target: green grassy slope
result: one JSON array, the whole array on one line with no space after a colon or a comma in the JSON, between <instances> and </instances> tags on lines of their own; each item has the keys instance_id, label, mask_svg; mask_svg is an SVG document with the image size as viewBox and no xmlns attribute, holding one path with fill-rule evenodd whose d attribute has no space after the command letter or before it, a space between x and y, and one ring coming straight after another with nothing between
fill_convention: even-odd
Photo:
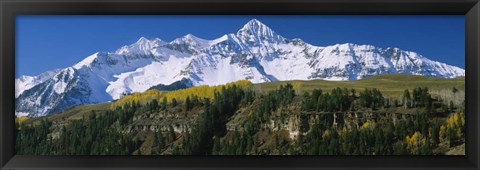
<instances>
[{"instance_id":1,"label":"green grassy slope","mask_svg":"<svg viewBox=\"0 0 480 170\"><path fill-rule=\"evenodd\" d=\"M297 91L302 91L304 90L309 91L315 89L321 89L329 91L337 87L346 88L354 88L358 91L363 90L366 88L378 88L385 96L397 97L402 95L405 89L412 89L418 87L428 87L430 91L439 91L445 89L451 89L454 87L461 91L465 91L465 77L462 77L450 79L437 78L413 75L393 74L384 74L370 77L354 81L332 81L320 80L302 81L298 80L292 81L272 82L255 84L255 87L262 90L267 91L275 89L282 85L289 83L293 84Z\"/></svg>"},{"instance_id":2,"label":"green grassy slope","mask_svg":"<svg viewBox=\"0 0 480 170\"><path fill-rule=\"evenodd\" d=\"M85 114L85 116L90 113L92 112L90 111L102 111L109 110L110 108L111 103L109 102L105 102L107 103L92 104L75 106L58 113L52 114L46 117L49 121L71 120L75 120L82 119ZM41 118L33 118L25 121L25 123L34 123L40 119Z\"/></svg>"}]
</instances>

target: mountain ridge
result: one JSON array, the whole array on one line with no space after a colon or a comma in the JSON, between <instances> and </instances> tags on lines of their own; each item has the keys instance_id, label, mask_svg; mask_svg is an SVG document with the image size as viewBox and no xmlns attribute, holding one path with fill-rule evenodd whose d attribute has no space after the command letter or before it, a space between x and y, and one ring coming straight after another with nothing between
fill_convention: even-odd
<instances>
[{"instance_id":1,"label":"mountain ridge","mask_svg":"<svg viewBox=\"0 0 480 170\"><path fill-rule=\"evenodd\" d=\"M70 67L49 72L46 76L33 76L16 79L16 114L34 117L46 115L53 112L79 104L88 104L109 101L120 98L125 94L145 91L156 85L162 84L166 85L185 79L189 80L193 86L200 85L217 85L244 79L256 83L289 80L311 80L315 79L334 80L356 80L379 74L407 74L446 78L452 78L466 75L465 71L460 68L432 60L414 52L401 50L397 48L380 48L370 45L359 45L350 43L338 44L322 47L309 44L300 39L287 39L277 34L269 27L254 18L235 33L230 33L213 40L205 40L190 34L183 36L169 42L164 41L158 38L150 39L142 37L133 44L123 46L114 52L97 52Z\"/></svg>"}]
</instances>

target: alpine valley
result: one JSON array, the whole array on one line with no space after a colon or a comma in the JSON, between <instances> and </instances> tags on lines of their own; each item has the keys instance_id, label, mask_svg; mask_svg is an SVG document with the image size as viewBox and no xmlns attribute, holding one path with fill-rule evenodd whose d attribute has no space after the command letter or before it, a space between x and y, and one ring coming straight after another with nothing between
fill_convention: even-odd
<instances>
[{"instance_id":1,"label":"alpine valley","mask_svg":"<svg viewBox=\"0 0 480 170\"><path fill-rule=\"evenodd\" d=\"M332 45L323 47L310 44L299 39L288 39L278 34L258 20L254 19L247 23L235 33L230 33L213 40L205 40L189 34L169 42L158 39L148 39L143 37L133 44L124 46L113 52L98 52L70 67L48 71L37 76L22 76L15 80L16 116L40 117L61 111L76 105L106 102L119 99L125 95L137 92L144 92L153 87L165 87L172 84L177 86L188 87L203 85L218 85L241 80L248 80L254 84L269 82L296 80L313 80L318 79L336 81L346 81L357 80L381 74L398 74L419 75L440 78L453 78L465 76L465 70L451 65L431 60L417 53L396 48L380 48L370 45L361 45L349 43Z\"/></svg>"}]
</instances>

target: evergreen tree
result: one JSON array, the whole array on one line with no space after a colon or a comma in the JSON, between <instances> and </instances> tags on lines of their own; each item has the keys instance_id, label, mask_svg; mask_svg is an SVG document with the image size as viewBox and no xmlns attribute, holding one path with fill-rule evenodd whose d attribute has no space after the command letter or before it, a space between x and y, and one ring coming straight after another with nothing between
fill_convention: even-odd
<instances>
[{"instance_id":1,"label":"evergreen tree","mask_svg":"<svg viewBox=\"0 0 480 170\"><path fill-rule=\"evenodd\" d=\"M176 107L178 104L177 100L174 98L173 97L171 103L172 107Z\"/></svg>"},{"instance_id":2,"label":"evergreen tree","mask_svg":"<svg viewBox=\"0 0 480 170\"><path fill-rule=\"evenodd\" d=\"M161 110L166 110L167 106L167 98L165 97L163 97L161 105Z\"/></svg>"},{"instance_id":3,"label":"evergreen tree","mask_svg":"<svg viewBox=\"0 0 480 170\"><path fill-rule=\"evenodd\" d=\"M185 101L185 109L186 111L190 111L192 109L193 105L190 99L190 96L188 96Z\"/></svg>"},{"instance_id":4,"label":"evergreen tree","mask_svg":"<svg viewBox=\"0 0 480 170\"><path fill-rule=\"evenodd\" d=\"M409 108L410 106L411 98L410 93L408 89L405 89L404 91L403 98L403 102L405 109Z\"/></svg>"}]
</instances>

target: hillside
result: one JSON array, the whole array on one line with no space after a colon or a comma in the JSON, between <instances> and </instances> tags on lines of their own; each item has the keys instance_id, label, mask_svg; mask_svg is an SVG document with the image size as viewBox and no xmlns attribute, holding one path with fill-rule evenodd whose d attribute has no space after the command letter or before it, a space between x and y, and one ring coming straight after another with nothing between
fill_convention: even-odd
<instances>
[{"instance_id":1,"label":"hillside","mask_svg":"<svg viewBox=\"0 0 480 170\"><path fill-rule=\"evenodd\" d=\"M93 111L95 112L99 112L106 111L110 109L111 103L109 102L105 102L107 103L92 104L75 106L65 110L45 117L31 118L24 121L24 123L29 123L38 122L42 119L46 119L50 121L59 121L72 120L76 120L83 119L84 116L86 116Z\"/></svg>"},{"instance_id":2,"label":"hillside","mask_svg":"<svg viewBox=\"0 0 480 170\"><path fill-rule=\"evenodd\" d=\"M205 86L201 90L214 94L200 93L197 88L157 93L134 94L138 100L145 94L145 101L125 100L121 107L111 107L112 103L78 106L50 116L28 120L19 124L19 135L17 139L17 149L20 154L49 155L212 155L424 155L461 154L464 147L464 100L458 96L464 96L464 85L463 78L451 79L442 79L403 75L383 75L351 82L336 82L316 80L254 84L242 83L211 87ZM170 93L174 94L178 100L155 100L166 97ZM434 91L447 93L448 98L433 95ZM406 85L403 91L401 82L411 82L415 85ZM377 88L367 88L377 83L382 85ZM387 95L389 87L396 87ZM397 97L396 91L402 91Z\"/></svg>"},{"instance_id":3,"label":"hillside","mask_svg":"<svg viewBox=\"0 0 480 170\"><path fill-rule=\"evenodd\" d=\"M428 87L432 95L447 98L451 97L464 98L465 86L465 78L461 77L449 79L400 74L386 74L384 75L378 75L359 80L351 81L334 81L318 80L302 81L298 80L294 81L287 81L271 82L254 84L252 88L258 92L267 92L279 88L281 85L292 84L298 94L300 94L304 91L310 92L314 89L330 90L337 87L344 88L352 88L359 92L367 88L376 88L382 91L383 95L394 98L400 98L406 88L411 90L417 87ZM139 101L144 104L148 101L155 99L158 101L162 101L165 96L169 102L174 98L178 100L183 100L187 97L193 94L201 98L212 98L214 94L214 91L219 91L224 86L221 85L217 86L201 86L185 89L173 91L162 91L154 89L149 90L143 93L137 93L125 96L123 98L113 102L112 107L121 106L126 102ZM225 88L234 84L243 87L250 87L252 84L244 80L226 84ZM451 89L454 88L458 89L461 93L451 94Z\"/></svg>"},{"instance_id":4,"label":"hillside","mask_svg":"<svg viewBox=\"0 0 480 170\"><path fill-rule=\"evenodd\" d=\"M399 74L383 74L353 81L337 81L315 80L305 81L301 80L263 83L255 84L258 88L266 91L275 89L282 85L289 83L293 85L297 89L301 91L309 91L320 88L326 90L332 89L337 87L344 88L353 88L358 91L367 88L376 88L382 91L383 94L387 96L397 97L402 95L405 89L412 89L418 87L427 87L435 94L439 94L445 89L450 89L454 87L462 91L465 91L465 77L461 77L449 79L438 78L422 76Z\"/></svg>"}]
</instances>

